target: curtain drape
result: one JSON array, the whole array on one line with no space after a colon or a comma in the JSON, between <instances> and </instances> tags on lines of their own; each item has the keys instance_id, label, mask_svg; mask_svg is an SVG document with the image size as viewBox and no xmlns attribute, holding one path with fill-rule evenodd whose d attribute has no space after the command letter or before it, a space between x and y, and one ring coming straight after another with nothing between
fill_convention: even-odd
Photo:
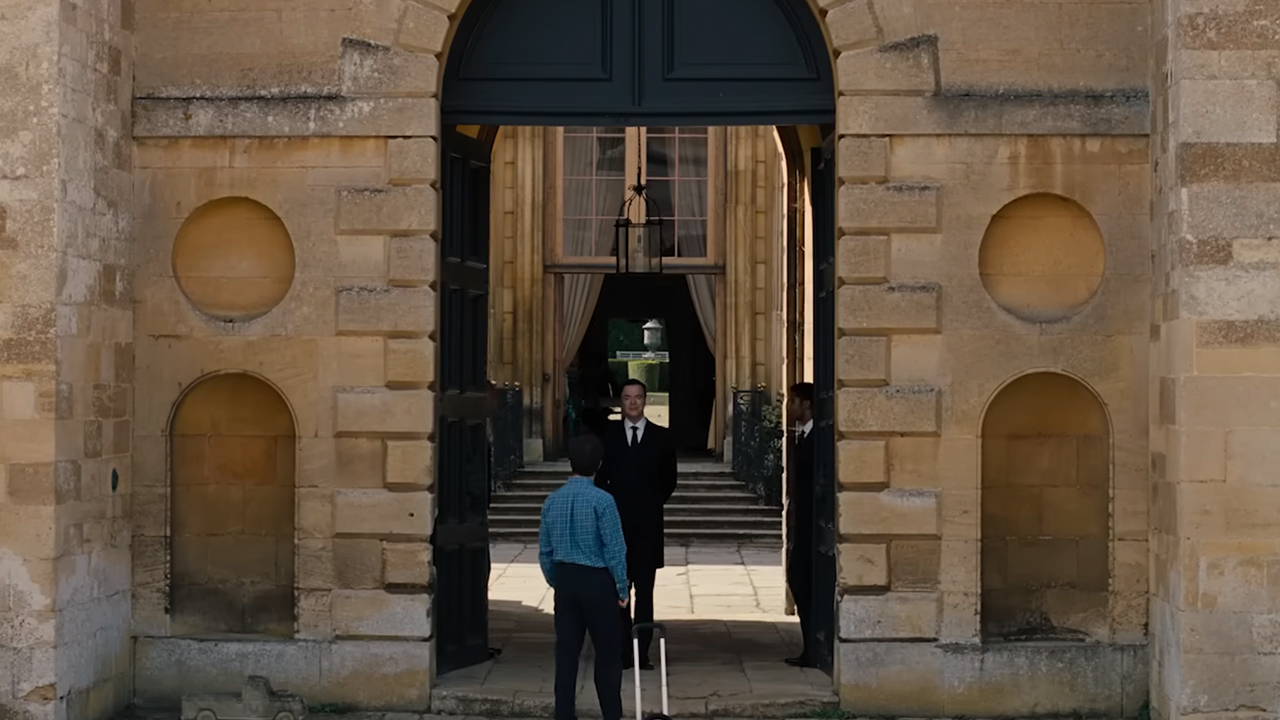
<instances>
[{"instance_id":1,"label":"curtain drape","mask_svg":"<svg viewBox=\"0 0 1280 720\"><path fill-rule=\"evenodd\" d=\"M582 341L594 311L604 279L603 274L565 274L563 278L562 304L560 309L562 330L561 359L566 367L574 358Z\"/></svg>"},{"instance_id":2,"label":"curtain drape","mask_svg":"<svg viewBox=\"0 0 1280 720\"><path fill-rule=\"evenodd\" d=\"M699 323L708 347L714 357L716 351L716 309L715 302L716 276L708 274L689 274L687 278L688 287ZM713 403L712 416L708 431L708 448L714 448L716 444L715 432L717 417L720 412L720 404L717 392L717 400Z\"/></svg>"}]
</instances>

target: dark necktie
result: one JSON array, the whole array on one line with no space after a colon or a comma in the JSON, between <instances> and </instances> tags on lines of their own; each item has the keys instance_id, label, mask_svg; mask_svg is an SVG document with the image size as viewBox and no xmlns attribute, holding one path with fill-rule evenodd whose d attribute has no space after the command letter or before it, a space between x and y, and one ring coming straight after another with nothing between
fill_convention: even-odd
<instances>
[{"instance_id":1,"label":"dark necktie","mask_svg":"<svg viewBox=\"0 0 1280 720\"><path fill-rule=\"evenodd\" d=\"M639 441L638 434L638 425L631 425L631 441L630 445L633 447L637 445Z\"/></svg>"}]
</instances>

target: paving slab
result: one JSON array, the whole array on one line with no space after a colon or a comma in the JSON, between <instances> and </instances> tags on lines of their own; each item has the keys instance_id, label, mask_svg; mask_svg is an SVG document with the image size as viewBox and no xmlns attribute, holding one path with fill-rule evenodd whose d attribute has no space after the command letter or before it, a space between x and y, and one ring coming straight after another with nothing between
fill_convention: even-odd
<instances>
[{"instance_id":1,"label":"paving slab","mask_svg":"<svg viewBox=\"0 0 1280 720\"><path fill-rule=\"evenodd\" d=\"M819 671L789 667L781 661L800 652L798 619L786 615L781 552L725 545L667 548L667 567L658 571L655 588L655 618L667 625L670 708L672 717L803 717L835 704L831 678ZM554 596L540 576L535 545L506 542L493 545L490 581L490 642L503 653L480 666L441 675L433 691L433 710L451 715L479 715L487 717L550 717L554 710ZM578 715L584 718L600 717L593 681L593 650L588 639L578 670ZM660 710L658 671L643 671L645 711ZM634 717L634 673L624 673L622 692L625 712Z\"/></svg>"}]
</instances>

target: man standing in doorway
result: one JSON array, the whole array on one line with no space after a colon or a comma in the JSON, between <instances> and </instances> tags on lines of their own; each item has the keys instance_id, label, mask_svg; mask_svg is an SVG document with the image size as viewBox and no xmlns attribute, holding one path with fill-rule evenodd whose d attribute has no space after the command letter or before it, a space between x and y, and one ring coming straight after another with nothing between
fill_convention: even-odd
<instances>
[{"instance_id":1,"label":"man standing in doorway","mask_svg":"<svg viewBox=\"0 0 1280 720\"><path fill-rule=\"evenodd\" d=\"M787 567L787 580L800 622L802 637L802 651L799 656L785 659L786 664L801 667L816 667L815 654L811 651L809 622L812 612L813 590L813 553L815 538L813 507L815 490L813 477L814 449L812 440L814 388L813 383L803 382L791 386L787 408L788 420L793 429L789 451L787 521L789 548Z\"/></svg>"},{"instance_id":2,"label":"man standing in doorway","mask_svg":"<svg viewBox=\"0 0 1280 720\"><path fill-rule=\"evenodd\" d=\"M596 482L613 496L617 504L627 547L627 567L629 579L635 590L635 623L653 623L653 595L657 569L664 567L664 506L674 492L677 482L677 460L674 445L667 428L652 423L644 416L648 390L643 382L631 378L621 388L622 421L610 423L603 433L605 455ZM642 669L653 669L649 655L653 631L640 631L640 661ZM621 609L624 643L631 637L632 618L628 606ZM624 669L633 666L632 653L624 646L622 661Z\"/></svg>"},{"instance_id":3,"label":"man standing in doorway","mask_svg":"<svg viewBox=\"0 0 1280 720\"><path fill-rule=\"evenodd\" d=\"M620 651L625 646L617 620L618 607L625 608L629 598L625 559L627 551L614 499L591 483L601 463L604 447L595 435L583 435L570 441L568 451L572 477L543 503L539 536L539 563L547 584L554 589L555 665L555 720L576 720L576 690L578 665L585 634L589 631L596 654L594 678L603 720L622 720Z\"/></svg>"}]
</instances>

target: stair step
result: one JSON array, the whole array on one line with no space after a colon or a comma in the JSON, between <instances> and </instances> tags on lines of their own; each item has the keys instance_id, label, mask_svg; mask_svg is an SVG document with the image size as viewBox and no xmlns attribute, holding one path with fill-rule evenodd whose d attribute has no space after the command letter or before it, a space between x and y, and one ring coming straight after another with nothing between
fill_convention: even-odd
<instances>
[{"instance_id":1,"label":"stair step","mask_svg":"<svg viewBox=\"0 0 1280 720\"><path fill-rule=\"evenodd\" d=\"M745 490L733 491L724 491L688 492L678 489L672 497L671 503L682 504L707 503L712 504L732 504L753 505L759 502L755 495ZM540 506L552 491L501 490L492 494L492 504L525 503L536 503Z\"/></svg>"},{"instance_id":2,"label":"stair step","mask_svg":"<svg viewBox=\"0 0 1280 720\"><path fill-rule=\"evenodd\" d=\"M713 515L718 518L722 514L768 518L781 517L781 509L761 505L739 504L698 504L668 503L664 508L665 517ZM533 518L540 517L542 503L518 502L496 502L500 496L495 496L495 501L490 506L490 518L496 513L502 516L511 516L517 514L526 515Z\"/></svg>"},{"instance_id":3,"label":"stair step","mask_svg":"<svg viewBox=\"0 0 1280 720\"><path fill-rule=\"evenodd\" d=\"M755 528L667 528L664 534L667 545L681 545L695 542L700 543L714 542L751 543L766 546L781 546L781 531L763 531ZM538 529L518 528L491 528L489 535L492 540L521 541L538 541Z\"/></svg>"},{"instance_id":4,"label":"stair step","mask_svg":"<svg viewBox=\"0 0 1280 720\"><path fill-rule=\"evenodd\" d=\"M746 487L743 483L733 478L721 479L697 479L693 480L681 478L677 482L677 490L689 492L720 491L729 491L736 490L747 492ZM564 478L532 479L517 477L506 488L514 491L528 490L554 490L564 485Z\"/></svg>"},{"instance_id":5,"label":"stair step","mask_svg":"<svg viewBox=\"0 0 1280 720\"><path fill-rule=\"evenodd\" d=\"M678 528L697 529L755 528L760 530L781 532L782 522L780 517L747 517L731 515L719 516L694 515L689 516L668 516L664 518L665 529L674 529ZM541 519L536 515L521 515L491 514L488 519L490 528L527 528L536 530Z\"/></svg>"}]
</instances>

